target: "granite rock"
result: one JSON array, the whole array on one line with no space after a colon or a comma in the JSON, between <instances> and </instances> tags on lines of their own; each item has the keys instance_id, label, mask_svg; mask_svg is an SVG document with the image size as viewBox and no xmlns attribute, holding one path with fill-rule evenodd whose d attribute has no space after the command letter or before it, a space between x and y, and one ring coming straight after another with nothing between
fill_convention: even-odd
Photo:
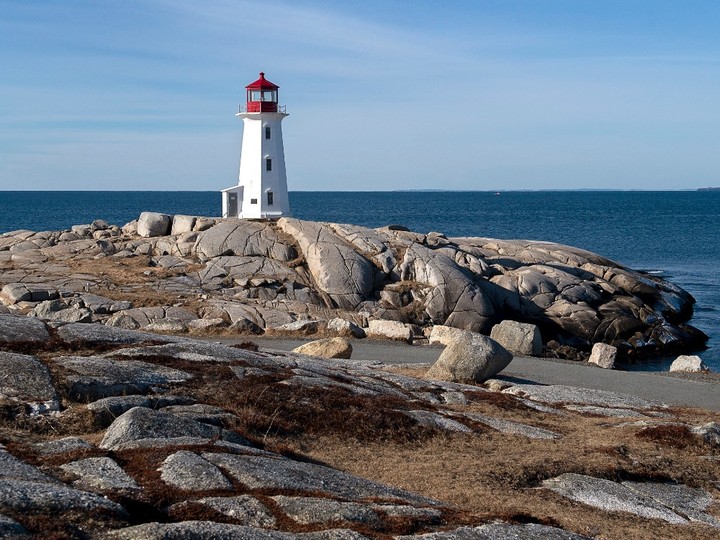
<instances>
[{"instance_id":1,"label":"granite rock","mask_svg":"<svg viewBox=\"0 0 720 540\"><path fill-rule=\"evenodd\" d=\"M16 344L26 342L34 342L45 341L49 339L50 335L45 324L41 321L33 318L0 313L0 343L9 344Z\"/></svg>"},{"instance_id":2,"label":"granite rock","mask_svg":"<svg viewBox=\"0 0 720 540\"><path fill-rule=\"evenodd\" d=\"M492 327L490 337L511 352L521 356L539 356L542 352L542 340L539 328L533 324L525 323L509 320L505 320Z\"/></svg>"},{"instance_id":3,"label":"granite rock","mask_svg":"<svg viewBox=\"0 0 720 540\"><path fill-rule=\"evenodd\" d=\"M336 337L308 342L294 349L293 352L301 354L326 358L334 358L347 359L351 358L353 348L351 344L347 339L340 337Z\"/></svg>"},{"instance_id":4,"label":"granite rock","mask_svg":"<svg viewBox=\"0 0 720 540\"><path fill-rule=\"evenodd\" d=\"M669 370L671 372L700 372L709 371L708 367L703 362L699 356L691 355L682 355L675 359L672 363Z\"/></svg>"},{"instance_id":5,"label":"granite rock","mask_svg":"<svg viewBox=\"0 0 720 540\"><path fill-rule=\"evenodd\" d=\"M593 346L588 362L604 369L614 369L618 351L616 347L603 343L595 343Z\"/></svg>"},{"instance_id":6,"label":"granite rock","mask_svg":"<svg viewBox=\"0 0 720 540\"><path fill-rule=\"evenodd\" d=\"M33 356L4 352L0 352L0 398L24 404L30 412L36 414L59 410L60 406L59 399L48 368Z\"/></svg>"},{"instance_id":7,"label":"granite rock","mask_svg":"<svg viewBox=\"0 0 720 540\"><path fill-rule=\"evenodd\" d=\"M141 237L155 237L167 235L170 231L171 222L171 218L169 215L153 212L142 212L137 223L137 234Z\"/></svg>"},{"instance_id":8,"label":"granite rock","mask_svg":"<svg viewBox=\"0 0 720 540\"><path fill-rule=\"evenodd\" d=\"M510 364L513 356L499 344L486 336L467 331L460 335L445 348L438 359L426 374L426 378L437 380L466 383L479 383L493 377Z\"/></svg>"}]
</instances>

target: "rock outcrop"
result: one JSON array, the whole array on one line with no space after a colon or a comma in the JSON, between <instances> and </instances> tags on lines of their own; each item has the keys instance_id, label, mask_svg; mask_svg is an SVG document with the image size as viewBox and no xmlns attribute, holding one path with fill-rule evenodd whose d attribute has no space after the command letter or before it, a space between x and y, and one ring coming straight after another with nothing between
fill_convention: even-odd
<instances>
[{"instance_id":1,"label":"rock outcrop","mask_svg":"<svg viewBox=\"0 0 720 540\"><path fill-rule=\"evenodd\" d=\"M664 280L629 269L588 251L552 243L480 238L449 238L439 233L419 234L396 227L369 229L357 226L284 218L275 223L145 213L135 222L121 228L99 221L62 231L41 232L17 231L0 235L0 263L2 267L0 299L9 311L58 322L98 322L129 329L146 329L169 333L201 332L226 327L235 332L258 333L300 321L315 321L326 331L358 337L388 322L404 325L402 339L414 339L424 329L441 325L487 334L493 326L531 324L539 329L545 355L585 360L593 344L601 342L617 347L620 360L633 355L683 351L702 346L707 337L688 324L694 300L688 293ZM519 354L538 354L538 337L534 332L529 344L520 346ZM332 331L328 321L347 321Z\"/></svg>"},{"instance_id":2,"label":"rock outcrop","mask_svg":"<svg viewBox=\"0 0 720 540\"><path fill-rule=\"evenodd\" d=\"M401 539L454 538L583 538L590 522L605 538L617 514L622 513L622 535L627 524L641 526L651 535L715 534L720 527L713 505L719 500L709 459L718 447L720 429L713 422L687 423L688 411L678 410L669 420L666 406L630 396L568 387L521 384L511 378L487 388L467 383L487 378L487 366L464 366L468 359L490 351L504 363L511 355L484 335L448 327L440 333L458 364L447 368L459 382L418 378L402 374L390 365L259 349L247 343L239 347L86 323L59 323L8 315L0 332L17 336L15 319L31 321L20 342L4 338L0 355L0 435L5 446L0 446L0 536L83 538ZM504 505L483 497L484 513L442 500L436 482L459 489L472 469L472 490L489 489ZM634 481L617 482L583 473L610 470L612 465L632 470ZM666 456L661 444L669 434L669 445L681 442L693 450L682 455L691 462L684 470L674 445ZM408 482L418 493L388 481L413 469L415 459L424 460ZM658 481L656 477L673 474L701 487ZM577 447L601 460L601 466L581 462ZM586 507L584 518L565 519L579 502ZM522 524L502 522L510 515L523 515ZM345 454L349 457L342 468L331 463ZM379 456L389 444L399 455ZM500 471L520 459L514 474ZM478 454L494 465L477 467Z\"/></svg>"}]
</instances>

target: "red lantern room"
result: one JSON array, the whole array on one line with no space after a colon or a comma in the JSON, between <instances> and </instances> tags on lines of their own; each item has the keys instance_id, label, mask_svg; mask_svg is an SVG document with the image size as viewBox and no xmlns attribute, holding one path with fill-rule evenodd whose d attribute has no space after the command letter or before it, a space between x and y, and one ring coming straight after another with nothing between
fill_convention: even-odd
<instances>
[{"instance_id":1,"label":"red lantern room","mask_svg":"<svg viewBox=\"0 0 720 540\"><path fill-rule=\"evenodd\" d=\"M260 78L246 86L247 92L247 106L246 110L248 113L257 112L278 112L278 86L264 78L264 72L259 72Z\"/></svg>"}]
</instances>

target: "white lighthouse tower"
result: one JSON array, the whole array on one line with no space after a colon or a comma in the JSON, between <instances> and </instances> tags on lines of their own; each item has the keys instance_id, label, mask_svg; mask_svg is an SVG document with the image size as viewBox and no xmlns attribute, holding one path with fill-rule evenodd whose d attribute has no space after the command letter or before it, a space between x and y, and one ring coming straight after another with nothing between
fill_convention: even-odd
<instances>
[{"instance_id":1,"label":"white lighthouse tower","mask_svg":"<svg viewBox=\"0 0 720 540\"><path fill-rule=\"evenodd\" d=\"M278 86L265 79L264 73L260 72L258 80L246 86L247 93L246 106L241 106L236 116L241 117L244 123L238 185L222 190L222 214L224 218L263 219L276 219L282 216L289 216L290 212L281 123L286 116L285 107L278 105Z\"/></svg>"}]
</instances>

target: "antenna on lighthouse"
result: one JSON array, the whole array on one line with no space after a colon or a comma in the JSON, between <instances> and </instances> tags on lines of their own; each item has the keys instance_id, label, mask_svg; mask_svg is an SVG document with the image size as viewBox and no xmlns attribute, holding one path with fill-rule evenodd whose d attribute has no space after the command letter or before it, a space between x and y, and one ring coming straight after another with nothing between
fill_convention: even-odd
<instances>
[{"instance_id":1,"label":"antenna on lighthouse","mask_svg":"<svg viewBox=\"0 0 720 540\"><path fill-rule=\"evenodd\" d=\"M278 104L278 86L266 79L264 72L260 72L258 79L246 86L246 104L240 106L237 114L243 121L243 137L242 141L238 185L222 190L222 218L261 219L274 219L290 215L281 122L288 115L284 107Z\"/></svg>"}]
</instances>

